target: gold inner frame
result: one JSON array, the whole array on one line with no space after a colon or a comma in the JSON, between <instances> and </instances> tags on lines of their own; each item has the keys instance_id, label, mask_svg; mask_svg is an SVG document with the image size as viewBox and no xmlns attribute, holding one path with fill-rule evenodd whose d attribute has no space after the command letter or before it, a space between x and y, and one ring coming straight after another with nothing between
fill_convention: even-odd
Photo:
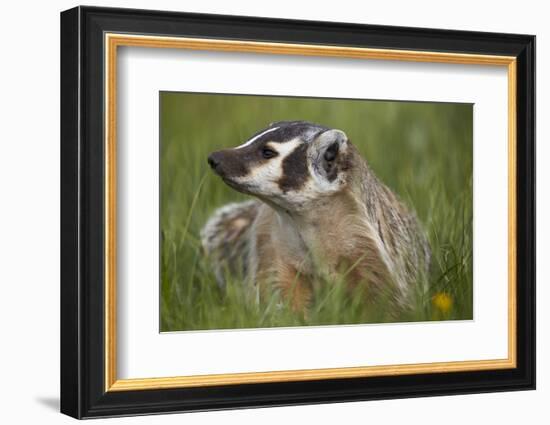
<instances>
[{"instance_id":1,"label":"gold inner frame","mask_svg":"<svg viewBox=\"0 0 550 425\"><path fill-rule=\"evenodd\" d=\"M105 55L105 223L105 391L121 391L242 384L380 376L504 369L516 368L516 250L516 83L516 58L512 56L503 56L349 47L209 39L167 37L105 33ZM116 293L116 233L116 183L117 50L119 46L241 52L292 55L315 56L460 64L505 66L508 73L508 357L504 359L463 361L333 368L185 376L118 379L116 369L117 356Z\"/></svg>"}]
</instances>

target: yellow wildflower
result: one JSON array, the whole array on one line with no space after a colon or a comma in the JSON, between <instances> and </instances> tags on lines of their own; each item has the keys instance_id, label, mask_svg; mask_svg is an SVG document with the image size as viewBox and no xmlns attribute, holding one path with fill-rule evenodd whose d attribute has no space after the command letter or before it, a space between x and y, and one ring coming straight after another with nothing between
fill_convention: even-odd
<instances>
[{"instance_id":1,"label":"yellow wildflower","mask_svg":"<svg viewBox=\"0 0 550 425\"><path fill-rule=\"evenodd\" d=\"M432 301L432 303L441 313L446 314L450 312L452 308L453 304L453 301L451 296L445 293L441 292L433 296Z\"/></svg>"}]
</instances>

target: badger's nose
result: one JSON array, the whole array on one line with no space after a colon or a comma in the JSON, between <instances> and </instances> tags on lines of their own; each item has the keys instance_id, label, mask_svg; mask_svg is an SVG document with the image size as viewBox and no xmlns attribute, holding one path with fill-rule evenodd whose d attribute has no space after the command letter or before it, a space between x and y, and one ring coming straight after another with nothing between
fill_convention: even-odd
<instances>
[{"instance_id":1,"label":"badger's nose","mask_svg":"<svg viewBox=\"0 0 550 425\"><path fill-rule=\"evenodd\" d=\"M208 157L207 161L211 168L215 170L218 166L220 161L219 162L219 157L216 152L213 153L208 156Z\"/></svg>"}]
</instances>

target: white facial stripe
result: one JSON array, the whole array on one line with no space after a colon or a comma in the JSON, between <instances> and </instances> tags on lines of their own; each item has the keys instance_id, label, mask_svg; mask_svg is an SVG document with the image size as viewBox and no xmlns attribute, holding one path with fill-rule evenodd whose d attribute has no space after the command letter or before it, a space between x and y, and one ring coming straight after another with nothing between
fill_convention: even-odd
<instances>
[{"instance_id":1,"label":"white facial stripe","mask_svg":"<svg viewBox=\"0 0 550 425\"><path fill-rule=\"evenodd\" d=\"M278 127L273 127L275 128L271 128L255 136L243 144L236 147L233 149L240 149L250 145L259 138L268 133L276 130L280 128Z\"/></svg>"}]
</instances>

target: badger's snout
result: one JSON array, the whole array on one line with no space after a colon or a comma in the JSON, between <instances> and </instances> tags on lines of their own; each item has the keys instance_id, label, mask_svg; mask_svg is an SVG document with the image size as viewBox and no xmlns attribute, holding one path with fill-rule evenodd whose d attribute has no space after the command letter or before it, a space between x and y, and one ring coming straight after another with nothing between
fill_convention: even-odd
<instances>
[{"instance_id":1,"label":"badger's snout","mask_svg":"<svg viewBox=\"0 0 550 425\"><path fill-rule=\"evenodd\" d=\"M248 171L244 164L242 159L234 149L224 149L222 150L216 151L208 155L207 162L214 172L228 185L238 191L245 193L249 193L247 189L249 185L244 177L247 175Z\"/></svg>"},{"instance_id":2,"label":"badger's snout","mask_svg":"<svg viewBox=\"0 0 550 425\"><path fill-rule=\"evenodd\" d=\"M208 156L207 161L211 168L215 171L219 168L221 161L221 153L218 151L212 153Z\"/></svg>"},{"instance_id":3,"label":"badger's snout","mask_svg":"<svg viewBox=\"0 0 550 425\"><path fill-rule=\"evenodd\" d=\"M241 177L246 176L248 172L246 158L242 158L236 150L232 149L223 149L212 153L208 156L207 161L212 170L226 181Z\"/></svg>"}]
</instances>

